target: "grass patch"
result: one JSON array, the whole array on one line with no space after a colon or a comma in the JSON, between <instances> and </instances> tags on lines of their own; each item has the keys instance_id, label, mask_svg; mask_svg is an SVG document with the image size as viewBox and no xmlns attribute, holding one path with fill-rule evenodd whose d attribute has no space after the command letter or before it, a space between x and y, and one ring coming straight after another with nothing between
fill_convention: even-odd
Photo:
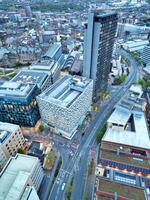
<instances>
[{"instance_id":1,"label":"grass patch","mask_svg":"<svg viewBox=\"0 0 150 200\"><path fill-rule=\"evenodd\" d=\"M46 156L44 160L44 168L48 170L50 170L53 166L56 159L56 155L55 155L54 151L51 150Z\"/></svg>"}]
</instances>

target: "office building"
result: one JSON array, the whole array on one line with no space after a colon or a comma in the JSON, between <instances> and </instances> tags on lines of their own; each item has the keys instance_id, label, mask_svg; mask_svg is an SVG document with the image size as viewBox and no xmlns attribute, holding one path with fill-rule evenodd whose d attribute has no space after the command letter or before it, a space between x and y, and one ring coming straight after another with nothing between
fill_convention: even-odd
<instances>
[{"instance_id":1,"label":"office building","mask_svg":"<svg viewBox=\"0 0 150 200\"><path fill-rule=\"evenodd\" d=\"M145 45L145 46L142 53L142 60L145 65L150 63L150 45Z\"/></svg>"},{"instance_id":2,"label":"office building","mask_svg":"<svg viewBox=\"0 0 150 200\"><path fill-rule=\"evenodd\" d=\"M0 200L26 200L30 199L39 200L37 193L41 184L44 174L38 158L21 154L16 154L16 156L15 157L11 157L3 169L0 174Z\"/></svg>"},{"instance_id":3,"label":"office building","mask_svg":"<svg viewBox=\"0 0 150 200\"><path fill-rule=\"evenodd\" d=\"M12 82L14 81L7 81L0 85L0 121L5 122L7 122L15 124L22 126L34 127L36 123L39 119L40 118L39 111L36 99L36 97L39 93L39 88L38 90L37 85L31 84Z\"/></svg>"},{"instance_id":4,"label":"office building","mask_svg":"<svg viewBox=\"0 0 150 200\"><path fill-rule=\"evenodd\" d=\"M113 13L114 14L100 14L95 12L91 12L89 15L88 20L88 25L87 23L85 27L84 44L84 53L83 72L83 76L94 80L94 96L99 96L101 92L105 91L107 87L108 77L110 70L111 61L116 30L117 28L117 14Z\"/></svg>"},{"instance_id":5,"label":"office building","mask_svg":"<svg viewBox=\"0 0 150 200\"><path fill-rule=\"evenodd\" d=\"M124 96L116 107L114 111L107 121L107 129L103 138L102 138L100 150L100 156L97 168L96 173L100 180L101 184L102 184L104 179L105 184L108 184L108 188L112 185L112 189L109 191L104 189L102 185L100 188L103 188L105 192L111 193L111 195L115 195L115 192L119 196L127 197L133 199L146 199L149 195L149 191L150 171L150 159L149 155L150 151L150 142L149 133L146 120L144 110L145 112L146 105L145 100L141 98L142 94L141 91L141 87L133 85L129 90L127 94ZM121 195L121 190L124 194L124 188L128 186L130 187L131 193ZM134 190L137 191L135 196L129 197L134 194ZM121 188L118 191L117 185Z\"/></svg>"},{"instance_id":6,"label":"office building","mask_svg":"<svg viewBox=\"0 0 150 200\"><path fill-rule=\"evenodd\" d=\"M19 148L20 149L25 149L25 140L22 134L20 127L18 125L14 125L14 124L0 122L0 168L1 168L5 165L7 161L11 156L16 154Z\"/></svg>"},{"instance_id":7,"label":"office building","mask_svg":"<svg viewBox=\"0 0 150 200\"><path fill-rule=\"evenodd\" d=\"M37 99L39 107L42 120L53 128L56 133L60 134L69 139L71 139L75 133L76 129L83 120L88 110L90 110L91 105L92 101L93 83L93 81L89 79L77 76L66 75L59 80L37 97Z\"/></svg>"},{"instance_id":8,"label":"office building","mask_svg":"<svg viewBox=\"0 0 150 200\"><path fill-rule=\"evenodd\" d=\"M33 70L29 69L31 70L21 70L12 80L12 81L21 83L36 84L38 88L42 91L44 90L51 85L51 77L48 72L40 71Z\"/></svg>"},{"instance_id":9,"label":"office building","mask_svg":"<svg viewBox=\"0 0 150 200\"><path fill-rule=\"evenodd\" d=\"M41 59L33 63L31 63L33 64L29 66L29 69L33 71L33 70L48 73L49 76L48 79L49 82L47 83L51 85L52 84L58 80L60 76L60 68L61 70L59 63L53 60L49 59L45 57L42 57ZM44 86L44 88L43 91L45 88Z\"/></svg>"}]
</instances>

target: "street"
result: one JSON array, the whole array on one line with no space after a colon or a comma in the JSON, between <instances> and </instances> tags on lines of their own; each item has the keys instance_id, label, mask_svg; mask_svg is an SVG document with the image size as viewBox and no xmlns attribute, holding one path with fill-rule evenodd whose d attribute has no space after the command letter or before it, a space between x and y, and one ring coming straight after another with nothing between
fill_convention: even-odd
<instances>
[{"instance_id":1,"label":"street","mask_svg":"<svg viewBox=\"0 0 150 200\"><path fill-rule=\"evenodd\" d=\"M129 76L126 79L126 80L117 91L115 91L109 99L109 102L105 105L96 113L95 117L91 122L90 126L85 130L85 134L80 143L78 148L74 154L71 158L65 159L65 162L63 162L61 169L53 186L50 194L48 200L61 200L65 199L66 189L67 191L67 186L70 182L72 177L75 176L76 178L74 185L74 187L77 192L73 192L72 200L80 200L82 199L85 182L85 176L84 178L85 171L87 164L87 156L92 146L92 145L95 141L98 130L103 127L103 126L114 109L114 107L125 93L134 81L136 81L137 75L137 66L135 61L127 52L123 51L122 50L122 54L130 59L131 63L131 67ZM65 185L64 189L62 189L63 182ZM82 161L79 164L80 156ZM63 159L64 155L62 158Z\"/></svg>"}]
</instances>

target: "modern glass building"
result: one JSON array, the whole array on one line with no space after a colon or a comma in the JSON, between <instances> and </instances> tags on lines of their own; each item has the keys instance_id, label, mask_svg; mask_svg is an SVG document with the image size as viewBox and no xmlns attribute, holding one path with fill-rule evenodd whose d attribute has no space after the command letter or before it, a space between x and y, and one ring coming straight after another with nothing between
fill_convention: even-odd
<instances>
[{"instance_id":1,"label":"modern glass building","mask_svg":"<svg viewBox=\"0 0 150 200\"><path fill-rule=\"evenodd\" d=\"M26 126L31 127L35 126L35 125L37 121L40 117L39 111L36 99L36 97L39 93L40 92L37 86L38 85L32 84L20 83L11 81L7 82L7 81L1 85L0 88L0 121L5 122L7 122L20 125L21 126Z\"/></svg>"},{"instance_id":2,"label":"modern glass building","mask_svg":"<svg viewBox=\"0 0 150 200\"><path fill-rule=\"evenodd\" d=\"M108 77L110 70L111 61L116 30L117 28L117 15L116 13L108 14L100 14L95 12L91 12L89 15L88 20L88 25L87 23L85 27L84 44L84 55L83 72L83 76L89 78L93 79L94 83L94 92L93 94L94 96L106 90L107 87Z\"/></svg>"}]
</instances>

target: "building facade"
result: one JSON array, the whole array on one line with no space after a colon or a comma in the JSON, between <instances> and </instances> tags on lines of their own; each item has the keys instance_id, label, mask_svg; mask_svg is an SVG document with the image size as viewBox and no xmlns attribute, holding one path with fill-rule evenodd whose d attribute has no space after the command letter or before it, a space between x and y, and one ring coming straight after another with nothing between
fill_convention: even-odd
<instances>
[{"instance_id":1,"label":"building facade","mask_svg":"<svg viewBox=\"0 0 150 200\"><path fill-rule=\"evenodd\" d=\"M0 113L1 113L0 117L0 121L5 122L16 124L23 126L34 127L37 121L39 120L40 116L38 107L36 99L36 97L39 93L39 89L38 89L37 85L32 84L20 83L9 81L10 82L6 81L0 87Z\"/></svg>"},{"instance_id":2,"label":"building facade","mask_svg":"<svg viewBox=\"0 0 150 200\"><path fill-rule=\"evenodd\" d=\"M93 82L92 80L85 78L77 76L66 75L55 83L48 89L43 93L37 97L37 99L39 107L42 120L49 125L54 128L56 132L60 134L69 139L71 139L75 133L76 129L80 123L81 123L90 107L92 102Z\"/></svg>"},{"instance_id":3,"label":"building facade","mask_svg":"<svg viewBox=\"0 0 150 200\"><path fill-rule=\"evenodd\" d=\"M88 25L87 23L85 27L84 44L84 53L83 72L83 76L89 78L93 79L94 83L94 93L92 94L96 95L106 90L107 86L108 78L110 71L111 60L112 56L113 48L117 26L117 14L99 14L95 12L91 12L89 15L88 20Z\"/></svg>"},{"instance_id":4,"label":"building facade","mask_svg":"<svg viewBox=\"0 0 150 200\"><path fill-rule=\"evenodd\" d=\"M146 45L143 50L142 55L142 60L145 65L150 63L150 45Z\"/></svg>"},{"instance_id":5,"label":"building facade","mask_svg":"<svg viewBox=\"0 0 150 200\"><path fill-rule=\"evenodd\" d=\"M1 169L9 158L17 153L18 149L25 149L26 145L25 144L25 140L22 134L20 127L18 125L14 125L14 124L0 122L0 167Z\"/></svg>"}]
</instances>

